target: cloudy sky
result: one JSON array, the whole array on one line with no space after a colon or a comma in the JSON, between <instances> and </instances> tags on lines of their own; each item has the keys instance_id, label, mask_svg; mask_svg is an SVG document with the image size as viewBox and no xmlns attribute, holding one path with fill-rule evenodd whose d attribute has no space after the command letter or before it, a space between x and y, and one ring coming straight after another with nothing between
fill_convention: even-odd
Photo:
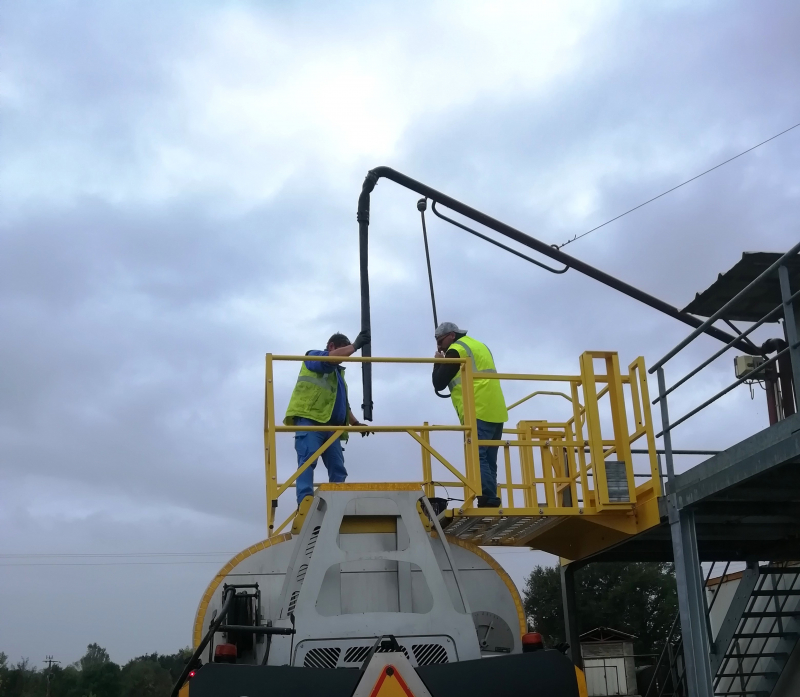
<instances>
[{"instance_id":1,"label":"cloudy sky","mask_svg":"<svg viewBox=\"0 0 800 697\"><path fill-rule=\"evenodd\" d=\"M48 653L72 662L95 640L118 662L150 651L171 652L188 643L195 606L209 579L229 555L265 536L262 439L264 354L319 349L334 330L357 334L359 319L356 202L364 174L377 164L392 166L550 243L561 243L800 121L800 6L795 2L470 2L62 2L5 2L0 13L0 542L1 651L38 662ZM684 326L574 272L555 277L434 219L429 228L440 318L455 320L490 345L501 370L574 374L582 350L617 349L625 365L640 354L651 364L688 333ZM784 251L798 239L800 134L800 128L566 248L567 252L681 307L748 251ZM382 180L372 198L373 353L425 357L433 353L432 325L416 195ZM453 422L452 409L431 392L427 369L376 369L376 423ZM676 447L722 448L767 424L763 396L741 388L675 433ZM418 449L398 436L355 441L346 451L351 480L417 479ZM676 394L672 413L682 414L733 379L728 356ZM504 551L497 554L519 584L535 563L553 561L543 553ZM668 367L674 379L717 347L703 338ZM564 406L545 398L519 417L558 419ZM286 405L296 366L278 371L278 409ZM293 470L291 440L281 442L281 473ZM361 404L358 370L350 368L354 404ZM289 515L293 502L282 500L278 515Z\"/></svg>"}]
</instances>

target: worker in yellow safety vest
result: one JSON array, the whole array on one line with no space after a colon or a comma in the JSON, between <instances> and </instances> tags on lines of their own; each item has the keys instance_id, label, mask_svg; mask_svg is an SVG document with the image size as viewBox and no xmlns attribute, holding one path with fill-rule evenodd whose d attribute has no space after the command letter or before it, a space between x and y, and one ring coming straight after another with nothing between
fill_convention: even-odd
<instances>
[{"instance_id":1,"label":"worker in yellow safety vest","mask_svg":"<svg viewBox=\"0 0 800 697\"><path fill-rule=\"evenodd\" d=\"M486 345L467 335L467 331L450 322L444 322L435 329L437 348L436 357L465 358L471 361L474 377L474 394L478 440L498 440L502 438L503 426L508 417L505 401L499 379L481 379L481 373L495 373L496 369L492 354ZM497 494L497 465L498 445L479 446L479 452L482 495L477 497L477 507L498 507L503 504ZM435 364L432 377L434 389L438 392L449 386L452 402L463 425L464 419L460 366L455 364Z\"/></svg>"},{"instance_id":2,"label":"worker in yellow safety vest","mask_svg":"<svg viewBox=\"0 0 800 697\"><path fill-rule=\"evenodd\" d=\"M298 431L294 436L299 469L332 436L336 426L346 425L357 426L361 425L350 409L344 375L345 369L340 363L314 360L315 356L349 356L366 344L370 343L370 332L362 331L352 343L344 334L337 333L330 337L325 350L310 350L305 355L309 358L302 363L296 385L293 391L284 420L285 425L314 426L330 426L330 431ZM341 442L348 440L346 431L341 437L328 446L321 456L329 475L329 482L344 482L347 476ZM306 496L313 496L313 471L317 462L316 458L296 479L296 491L298 506ZM370 433L362 431L362 437Z\"/></svg>"}]
</instances>

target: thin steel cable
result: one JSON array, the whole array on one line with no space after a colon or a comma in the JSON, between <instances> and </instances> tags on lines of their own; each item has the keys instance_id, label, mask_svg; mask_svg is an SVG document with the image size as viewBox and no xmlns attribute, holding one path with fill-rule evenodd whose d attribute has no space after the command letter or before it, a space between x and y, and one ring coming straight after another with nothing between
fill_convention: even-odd
<instances>
[{"instance_id":1,"label":"thin steel cable","mask_svg":"<svg viewBox=\"0 0 800 697\"><path fill-rule=\"evenodd\" d=\"M584 237L591 233L660 198L713 171L752 151L800 126L800 122L765 140L711 168L654 197L595 227L579 235L577 235L558 246L557 249L560 249L571 243Z\"/></svg>"},{"instance_id":2,"label":"thin steel cable","mask_svg":"<svg viewBox=\"0 0 800 697\"><path fill-rule=\"evenodd\" d=\"M438 322L435 297L431 263L425 217L425 211L427 207L427 199L423 198L416 204L421 215L422 229L427 266L434 324L434 329L438 328Z\"/></svg>"}]
</instances>

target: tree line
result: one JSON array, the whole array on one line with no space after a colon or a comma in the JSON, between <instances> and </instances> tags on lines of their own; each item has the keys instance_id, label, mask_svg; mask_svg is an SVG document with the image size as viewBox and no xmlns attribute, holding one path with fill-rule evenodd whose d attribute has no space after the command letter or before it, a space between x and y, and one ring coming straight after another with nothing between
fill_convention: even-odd
<instances>
[{"instance_id":1,"label":"tree line","mask_svg":"<svg viewBox=\"0 0 800 697\"><path fill-rule=\"evenodd\" d=\"M32 665L27 658L10 665L6 654L0 651L0 697L106 697L169 697L173 685L185 666L185 662L191 654L191 649L187 648L170 655L156 653L144 655L133 659L121 666L111 661L108 652L94 642L88 646L85 655L75 663L64 667L57 665L45 669Z\"/></svg>"},{"instance_id":2,"label":"tree line","mask_svg":"<svg viewBox=\"0 0 800 697\"><path fill-rule=\"evenodd\" d=\"M575 589L579 634L600 627L607 627L634 635L634 652L643 657L660 652L670 628L678 612L676 581L672 564L651 562L623 563L591 563L575 572ZM524 607L534 627L550 645L565 641L565 632L559 566L547 567L537 566L528 578L524 594Z\"/></svg>"},{"instance_id":3,"label":"tree line","mask_svg":"<svg viewBox=\"0 0 800 697\"><path fill-rule=\"evenodd\" d=\"M661 563L593 563L576 571L579 632L584 633L602 625L634 635L634 651L647 662L648 656L659 652L677 612L677 593L672 565ZM56 665L49 669L34 667L26 658L10 666L7 656L0 651L0 697L78 697L167 697L191 654L190 647L169 655L155 653L137 657L120 666L110 660L108 652L97 644L90 644L84 656L74 664L64 667ZM540 632L551 647L565 640L559 568L537 566L528 577L524 594L524 606L534 630Z\"/></svg>"}]
</instances>

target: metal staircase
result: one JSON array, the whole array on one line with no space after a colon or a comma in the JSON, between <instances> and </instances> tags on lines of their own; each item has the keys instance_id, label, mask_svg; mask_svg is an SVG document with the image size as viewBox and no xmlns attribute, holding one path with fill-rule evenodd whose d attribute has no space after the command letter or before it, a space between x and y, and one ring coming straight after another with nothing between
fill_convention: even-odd
<instances>
[{"instance_id":1,"label":"metal staircase","mask_svg":"<svg viewBox=\"0 0 800 697\"><path fill-rule=\"evenodd\" d=\"M714 637L711 665L714 676L714 695L718 697L770 697L800 637L800 564L794 563L749 567L742 575L724 618ZM653 678L644 697L685 697L687 693L679 617L676 617L654 670ZM719 594L719 584L709 601L709 613Z\"/></svg>"},{"instance_id":2,"label":"metal staircase","mask_svg":"<svg viewBox=\"0 0 800 697\"><path fill-rule=\"evenodd\" d=\"M773 690L800 636L800 566L783 566L772 565L757 568L754 585L728 645L720 658L714 680L714 692L721 697L769 697ZM739 584L747 584L747 577L743 577Z\"/></svg>"}]
</instances>

